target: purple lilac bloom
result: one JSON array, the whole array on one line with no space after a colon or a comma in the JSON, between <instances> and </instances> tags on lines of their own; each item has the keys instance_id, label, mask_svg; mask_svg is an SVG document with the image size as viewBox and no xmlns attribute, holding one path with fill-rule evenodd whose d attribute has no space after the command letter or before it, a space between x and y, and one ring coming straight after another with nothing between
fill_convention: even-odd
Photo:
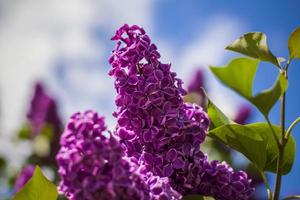
<instances>
[{"instance_id":1,"label":"purple lilac bloom","mask_svg":"<svg viewBox=\"0 0 300 200\"><path fill-rule=\"evenodd\" d=\"M205 93L204 93L202 88L205 87L204 71L201 69L197 69L194 74L187 88L187 92L193 97L193 101L199 105L204 108L206 107L206 98Z\"/></svg>"},{"instance_id":2,"label":"purple lilac bloom","mask_svg":"<svg viewBox=\"0 0 300 200\"><path fill-rule=\"evenodd\" d=\"M34 172L35 168L35 166L33 165L28 165L24 167L21 171L17 177L16 181L15 182L14 188L17 193L29 180L32 176Z\"/></svg>"},{"instance_id":3,"label":"purple lilac bloom","mask_svg":"<svg viewBox=\"0 0 300 200\"><path fill-rule=\"evenodd\" d=\"M61 138L61 148L56 158L59 166L59 172L61 179L59 190L65 194L70 200L93 200L97 199L110 200L114 199L121 200L143 200L164 198L171 199L176 199L171 196L173 191L168 188L168 182L159 179L153 180L154 176L139 174L137 167L133 161L123 158L123 149L117 140L113 136L105 137L104 132L106 128L103 117L92 111L87 111L83 113L76 113L71 117Z\"/></svg>"},{"instance_id":4,"label":"purple lilac bloom","mask_svg":"<svg viewBox=\"0 0 300 200\"><path fill-rule=\"evenodd\" d=\"M234 119L235 122L239 124L243 124L247 123L247 122L249 119L251 115L251 109L248 105L244 104L240 106L237 113L236 114L235 118Z\"/></svg>"},{"instance_id":5,"label":"purple lilac bloom","mask_svg":"<svg viewBox=\"0 0 300 200\"><path fill-rule=\"evenodd\" d=\"M164 64L159 61L160 55L157 49L143 29L135 25L133 26L125 25L118 29L112 39L118 41L117 45L109 59L112 69L109 74L115 78L115 87L117 92L117 96L115 101L118 109L114 114L118 122L116 132L125 148L127 156L138 159L140 165L145 165L145 167L155 175L169 178L170 183L173 188L184 195L196 193L209 195L219 199L248 199L253 190L250 186L251 181L243 172L243 176L237 172L233 172L231 167L224 163L219 164L218 161L208 162L206 156L200 150L200 144L204 141L209 125L209 120L206 114L200 106L188 104L183 102L182 96L186 94L182 87L183 81L176 77L176 73L170 71L171 64ZM205 177L211 177L210 182L207 182ZM237 187L229 184L236 182ZM223 180L223 176L228 179Z\"/></svg>"},{"instance_id":6,"label":"purple lilac bloom","mask_svg":"<svg viewBox=\"0 0 300 200\"><path fill-rule=\"evenodd\" d=\"M61 125L61 121L58 115L57 110L57 106L55 100L45 92L43 85L41 83L37 83L35 86L34 93L31 102L30 108L28 112L27 117L31 125L33 137L39 134L42 129L46 124L50 124L54 129L55 132L59 132L60 130Z\"/></svg>"},{"instance_id":7,"label":"purple lilac bloom","mask_svg":"<svg viewBox=\"0 0 300 200\"><path fill-rule=\"evenodd\" d=\"M205 82L204 77L204 71L201 69L197 69L194 73L194 74L187 88L187 91L190 92L194 92L199 94L203 94L203 92L201 88L202 86L203 88L205 84L203 83Z\"/></svg>"}]
</instances>

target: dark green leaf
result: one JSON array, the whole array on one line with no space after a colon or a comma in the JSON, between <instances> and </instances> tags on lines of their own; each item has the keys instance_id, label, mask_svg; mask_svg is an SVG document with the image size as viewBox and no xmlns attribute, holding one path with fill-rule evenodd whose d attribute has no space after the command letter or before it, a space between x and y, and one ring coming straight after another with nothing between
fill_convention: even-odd
<instances>
[{"instance_id":1,"label":"dark green leaf","mask_svg":"<svg viewBox=\"0 0 300 200\"><path fill-rule=\"evenodd\" d=\"M290 58L300 58L300 27L299 27L295 29L291 34L288 40L288 47L290 55Z\"/></svg>"},{"instance_id":2,"label":"dark green leaf","mask_svg":"<svg viewBox=\"0 0 300 200\"><path fill-rule=\"evenodd\" d=\"M222 142L232 148L240 152L245 156L260 170L265 171L276 172L276 163L278 156L278 150L276 142L275 142L268 124L264 123L257 123L253 124L244 125L234 124L227 124L213 130L209 131L209 136L218 140ZM295 151L295 141L291 136L286 147L284 154L283 169L283 173L286 174L291 170L292 165L294 161ZM280 128L274 124L273 127L279 138L280 135Z\"/></svg>"},{"instance_id":3,"label":"dark green leaf","mask_svg":"<svg viewBox=\"0 0 300 200\"><path fill-rule=\"evenodd\" d=\"M183 197L183 199L181 200L214 200L214 198L210 197L200 196L202 195L190 195Z\"/></svg>"},{"instance_id":4,"label":"dark green leaf","mask_svg":"<svg viewBox=\"0 0 300 200\"><path fill-rule=\"evenodd\" d=\"M234 90L242 96L249 100L252 103L266 116L270 113L269 112L276 102L286 89L288 84L286 79L281 73L279 76L274 86L267 90L263 91L255 96L254 97L252 93L253 83L257 69L259 61L254 59L246 58L235 58L231 62L223 67L217 67L211 66L210 69L216 76L220 81L230 88Z\"/></svg>"},{"instance_id":5,"label":"dark green leaf","mask_svg":"<svg viewBox=\"0 0 300 200\"><path fill-rule=\"evenodd\" d=\"M244 35L226 47L227 50L231 50L248 56L254 58L264 61L270 62L274 64L278 67L280 67L280 65L277 59L272 53L269 49L267 43L267 38L265 34L260 32L251 32Z\"/></svg>"},{"instance_id":6,"label":"dark green leaf","mask_svg":"<svg viewBox=\"0 0 300 200\"><path fill-rule=\"evenodd\" d=\"M56 200L58 195L57 191L56 186L47 179L43 174L40 168L37 166L35 170L34 174L32 177L25 185L15 196L12 200Z\"/></svg>"}]
</instances>

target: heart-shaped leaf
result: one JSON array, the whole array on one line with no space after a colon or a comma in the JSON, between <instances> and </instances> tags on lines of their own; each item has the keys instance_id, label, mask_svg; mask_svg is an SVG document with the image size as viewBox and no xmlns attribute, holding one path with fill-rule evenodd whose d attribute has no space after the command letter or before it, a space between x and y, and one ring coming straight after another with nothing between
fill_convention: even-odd
<instances>
[{"instance_id":1,"label":"heart-shaped leaf","mask_svg":"<svg viewBox=\"0 0 300 200\"><path fill-rule=\"evenodd\" d=\"M260 32L251 32L249 33L243 35L243 36L236 40L228 46L225 48L228 50L234 51L248 56L254 58L264 61L270 62L274 64L278 67L280 68L280 64L278 60L272 53L269 49L267 43L267 38L265 34Z\"/></svg>"},{"instance_id":2,"label":"heart-shaped leaf","mask_svg":"<svg viewBox=\"0 0 300 200\"><path fill-rule=\"evenodd\" d=\"M293 31L290 36L288 40L288 47L290 55L290 58L300 58L300 27L299 27Z\"/></svg>"},{"instance_id":3,"label":"heart-shaped leaf","mask_svg":"<svg viewBox=\"0 0 300 200\"><path fill-rule=\"evenodd\" d=\"M40 168L37 166L34 173L32 177L25 185L15 196L12 200L56 200L58 195L58 193L55 185L48 180L43 174Z\"/></svg>"},{"instance_id":4,"label":"heart-shaped leaf","mask_svg":"<svg viewBox=\"0 0 300 200\"><path fill-rule=\"evenodd\" d=\"M259 61L254 59L246 58L236 58L231 61L223 67L217 67L211 66L210 69L219 80L227 86L235 91L248 100L253 104L266 116L268 115L271 109L286 89L288 84L288 83L284 75L280 74L278 78L273 87L258 94L254 96L252 93L253 83L258 66Z\"/></svg>"}]
</instances>

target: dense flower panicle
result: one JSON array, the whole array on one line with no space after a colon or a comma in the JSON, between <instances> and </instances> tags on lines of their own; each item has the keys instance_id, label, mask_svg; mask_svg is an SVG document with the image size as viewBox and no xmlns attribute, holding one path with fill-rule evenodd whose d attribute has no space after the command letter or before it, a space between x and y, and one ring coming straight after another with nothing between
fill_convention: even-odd
<instances>
[{"instance_id":1,"label":"dense flower panicle","mask_svg":"<svg viewBox=\"0 0 300 200\"><path fill-rule=\"evenodd\" d=\"M84 113L77 113L72 116L61 138L61 148L56 158L59 166L59 172L61 179L59 190L65 194L70 200L93 200L97 199L110 200L114 199L131 200L146 200L155 198L151 192L151 187L145 182L149 177L138 172L135 162L129 162L128 159L123 158L124 154L121 146L117 140L111 136L108 138L103 133L106 129L103 117L98 116L98 114L92 111L88 111ZM159 197L165 195L165 190L161 190L160 192L156 191L155 196Z\"/></svg>"},{"instance_id":2,"label":"dense flower panicle","mask_svg":"<svg viewBox=\"0 0 300 200\"><path fill-rule=\"evenodd\" d=\"M200 150L200 144L204 141L209 125L209 121L207 115L200 106L184 103L182 97L186 93L182 86L183 83L181 79L177 78L175 73L170 70L170 64L164 64L159 61L160 56L155 45L151 43L150 39L143 29L137 26L133 26L123 25L111 39L117 40L118 44L109 59L112 69L109 74L115 78L115 87L117 92L117 96L115 101L118 109L114 114L118 122L116 133L120 138L126 150L126 155L137 159L139 165L144 165L147 170L151 171L154 175L162 177L168 177L172 187L179 192L185 195L195 192L205 195L206 190L202 190L203 176L209 174L209 170L224 165L220 164L215 166L213 161L210 165L206 157ZM235 199L247 199L246 192L251 189L249 177L244 177L243 181L249 183L243 188L239 187L239 195L245 198L240 198L236 197ZM212 196L226 198L222 196L220 188L227 187L228 183L217 186L211 185L210 191L219 191L218 195L214 193L208 193ZM234 192L230 193L228 192L227 196L237 194ZM216 173L218 178L220 173Z\"/></svg>"},{"instance_id":3,"label":"dense flower panicle","mask_svg":"<svg viewBox=\"0 0 300 200\"><path fill-rule=\"evenodd\" d=\"M235 122L239 124L245 124L249 119L251 115L251 109L248 105L244 104L240 106L237 113L236 114L236 115L234 119Z\"/></svg>"},{"instance_id":4,"label":"dense flower panicle","mask_svg":"<svg viewBox=\"0 0 300 200\"><path fill-rule=\"evenodd\" d=\"M38 82L35 86L34 93L31 102L30 108L27 114L27 117L31 125L32 129L33 137L40 133L41 129L47 124L49 124L53 127L55 132L59 132L60 130L61 124L62 124L57 112L57 106L55 100L46 93L42 84Z\"/></svg>"},{"instance_id":5,"label":"dense flower panicle","mask_svg":"<svg viewBox=\"0 0 300 200\"><path fill-rule=\"evenodd\" d=\"M16 179L14 187L14 190L17 192L26 184L33 175L35 168L35 166L33 165L28 165L24 167L19 174Z\"/></svg>"},{"instance_id":6,"label":"dense flower panicle","mask_svg":"<svg viewBox=\"0 0 300 200\"><path fill-rule=\"evenodd\" d=\"M245 172L241 171L234 172L232 168L228 164L224 162L220 162L215 160L210 162L206 159L203 159L201 162L202 172L200 172L200 177L198 186L194 192L209 196L213 196L215 199L224 200L240 200L249 199L254 191L250 184L251 182L248 177L248 176Z\"/></svg>"}]
</instances>

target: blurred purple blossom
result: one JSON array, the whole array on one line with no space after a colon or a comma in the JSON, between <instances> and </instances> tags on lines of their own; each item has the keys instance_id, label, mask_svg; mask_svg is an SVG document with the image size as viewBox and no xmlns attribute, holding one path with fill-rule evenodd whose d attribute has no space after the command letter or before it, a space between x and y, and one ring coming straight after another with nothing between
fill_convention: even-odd
<instances>
[{"instance_id":1,"label":"blurred purple blossom","mask_svg":"<svg viewBox=\"0 0 300 200\"><path fill-rule=\"evenodd\" d=\"M35 168L35 166L33 165L26 165L21 171L18 175L15 182L14 188L15 192L18 192L29 180L32 176L34 172Z\"/></svg>"},{"instance_id":2,"label":"blurred purple blossom","mask_svg":"<svg viewBox=\"0 0 300 200\"><path fill-rule=\"evenodd\" d=\"M34 137L40 133L43 127L47 124L51 125L55 132L59 132L60 130L61 125L61 121L58 115L58 112L56 103L54 99L45 92L44 86L40 83L36 83L35 87L34 88L34 93L32 98L31 101L29 110L27 114L27 117L30 123L32 130L32 137Z\"/></svg>"},{"instance_id":3,"label":"blurred purple blossom","mask_svg":"<svg viewBox=\"0 0 300 200\"><path fill-rule=\"evenodd\" d=\"M248 121L251 115L251 111L252 111L250 106L246 104L241 104L243 105L240 105L234 119L235 122L239 124L246 124Z\"/></svg>"}]
</instances>

